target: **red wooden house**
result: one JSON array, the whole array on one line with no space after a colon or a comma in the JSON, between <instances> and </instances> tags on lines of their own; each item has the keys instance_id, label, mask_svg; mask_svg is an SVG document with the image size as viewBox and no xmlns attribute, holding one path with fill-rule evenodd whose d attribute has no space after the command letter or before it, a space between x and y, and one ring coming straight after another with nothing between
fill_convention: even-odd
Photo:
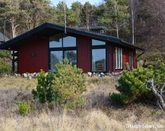
<instances>
[{"instance_id":1,"label":"red wooden house","mask_svg":"<svg viewBox=\"0 0 165 131\"><path fill-rule=\"evenodd\" d=\"M82 68L84 72L111 72L120 71L128 65L132 68L136 68L137 64L136 54L136 50L143 50L139 48L112 36L82 31L71 28L67 28L65 33L65 27L49 23L45 23L27 32L0 45L0 49L5 50L13 50L13 69L19 73L24 73L28 72L29 73L38 72L42 69L46 71L53 70L55 65L62 59L67 58L71 63L75 64L80 68Z\"/></svg>"}]
</instances>

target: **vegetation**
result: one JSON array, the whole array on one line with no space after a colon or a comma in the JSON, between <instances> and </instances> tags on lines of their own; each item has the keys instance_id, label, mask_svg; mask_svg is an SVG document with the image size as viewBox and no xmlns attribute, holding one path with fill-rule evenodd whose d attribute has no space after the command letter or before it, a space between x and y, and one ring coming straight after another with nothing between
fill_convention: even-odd
<instances>
[{"instance_id":1,"label":"vegetation","mask_svg":"<svg viewBox=\"0 0 165 131\"><path fill-rule=\"evenodd\" d=\"M73 2L70 8L65 4L67 3L60 2L55 6L52 5L51 0L17 0L13 1L9 0L0 0L0 31L4 33L11 38L23 33L45 22L50 22L59 24L64 25L64 12L66 12L67 27L75 27L77 28L82 27L86 30L90 30L90 27L105 27L105 33L113 35L124 39L129 42L137 45L145 49L151 54L150 50L155 48L165 57L164 53L165 49L162 40L164 40L164 26L165 20L163 16L164 8L164 0L159 0L159 2L152 0L150 2L147 0L106 0L98 5L93 5L88 2L82 4L79 2ZM66 11L64 11L64 6L66 7Z\"/></svg>"},{"instance_id":2,"label":"vegetation","mask_svg":"<svg viewBox=\"0 0 165 131\"><path fill-rule=\"evenodd\" d=\"M0 5L0 12L1 20L0 18L0 23L4 28L4 23L6 28L5 34L11 37L14 37L28 30L32 29L41 24L45 22L50 22L59 24L64 25L64 13L66 13L67 26L74 27L84 27L85 30L90 30L90 27L101 26L106 26L107 30L107 33L112 33L116 36L119 37L124 31L127 35L128 34L128 30L130 30L129 15L129 8L128 10L129 5L128 0L107 0L103 3L98 6L93 5L86 1L83 5L79 2L73 2L70 8L63 2L59 2L56 6L52 6L50 0L17 0L13 1L9 0L1 0ZM2 28L1 31L5 30Z\"/></svg>"},{"instance_id":3,"label":"vegetation","mask_svg":"<svg viewBox=\"0 0 165 131\"><path fill-rule=\"evenodd\" d=\"M137 68L130 72L131 71L125 71L120 78L118 82L117 90L121 93L117 94L112 94L111 99L123 104L127 104L139 99L142 97L145 98L149 97L153 97L154 94L152 94L151 90L148 84L148 81L152 79L154 79L155 83L157 87L158 88L159 88L164 84L165 80L165 65L164 63L160 63L157 65L154 66L156 67L150 66L146 68L142 67Z\"/></svg>"},{"instance_id":4,"label":"vegetation","mask_svg":"<svg viewBox=\"0 0 165 131\"><path fill-rule=\"evenodd\" d=\"M127 104L138 99L143 96L149 93L150 91L147 86L147 80L149 80L153 75L153 70L150 68L145 68L141 67L137 69L135 69L131 72L129 71L125 71L120 78L118 82L117 91L118 89L120 93L118 94L113 94L111 97L111 99L121 103L123 104Z\"/></svg>"},{"instance_id":5,"label":"vegetation","mask_svg":"<svg viewBox=\"0 0 165 131\"><path fill-rule=\"evenodd\" d=\"M38 77L38 84L36 90L33 89L32 92L34 99L36 99L41 103L49 102L54 102L63 106L70 108L72 108L77 106L83 102L81 98L81 94L85 91L86 87L85 86L85 78L83 74L82 75L82 70L78 69L75 65L73 65L66 59L58 64L57 64L55 73L48 73L48 74L42 71Z\"/></svg>"},{"instance_id":6,"label":"vegetation","mask_svg":"<svg viewBox=\"0 0 165 131\"><path fill-rule=\"evenodd\" d=\"M53 81L54 77L53 73L46 73L43 71L41 71L38 77L38 82L36 90L34 89L33 88L32 92L34 99L38 100L41 103L56 101L57 101L57 95L53 88Z\"/></svg>"},{"instance_id":7,"label":"vegetation","mask_svg":"<svg viewBox=\"0 0 165 131\"><path fill-rule=\"evenodd\" d=\"M0 74L12 73L11 72L11 68L10 64L9 64L6 62L0 60Z\"/></svg>"},{"instance_id":8,"label":"vegetation","mask_svg":"<svg viewBox=\"0 0 165 131\"><path fill-rule=\"evenodd\" d=\"M158 63L160 61L165 62L165 58L162 54L160 50L154 48L150 48L152 49L147 50L143 56L141 56L143 57L139 59L142 59L146 62L143 64L148 65L154 65Z\"/></svg>"},{"instance_id":9,"label":"vegetation","mask_svg":"<svg viewBox=\"0 0 165 131\"><path fill-rule=\"evenodd\" d=\"M0 74L11 73L11 65L9 61L10 61L10 55L11 57L10 52L6 51L0 51Z\"/></svg>"},{"instance_id":10,"label":"vegetation","mask_svg":"<svg viewBox=\"0 0 165 131\"><path fill-rule=\"evenodd\" d=\"M93 5L88 2L82 4L79 2L73 2L70 8L64 2L60 2L55 6L52 5L51 0L13 0L15 1L7 0L0 0L0 31L4 33L11 38L23 33L45 22L50 22L59 24L64 25L64 5L66 8L66 18L68 27L75 27L77 28L82 27L86 30L90 30L90 27L98 27L102 26L105 27L105 33L113 35L122 38L139 46L145 48L151 55L150 49L155 48L165 57L164 53L165 49L162 40L164 40L164 26L165 20L163 16L164 8L164 0L159 0L159 2L152 0L150 2L147 0L106 0L98 5Z\"/></svg>"},{"instance_id":11,"label":"vegetation","mask_svg":"<svg viewBox=\"0 0 165 131\"><path fill-rule=\"evenodd\" d=\"M28 114L31 110L31 102L24 102L21 101L17 102L17 103L19 111L20 114L24 116Z\"/></svg>"},{"instance_id":12,"label":"vegetation","mask_svg":"<svg viewBox=\"0 0 165 131\"><path fill-rule=\"evenodd\" d=\"M58 102L63 105L73 108L74 107L78 104L81 104L82 100L81 98L81 94L86 90L85 82L85 78L83 74L82 75L82 70L76 67L76 65L73 65L66 59L58 64L57 63L55 77L53 82L53 86L59 97Z\"/></svg>"},{"instance_id":13,"label":"vegetation","mask_svg":"<svg viewBox=\"0 0 165 131\"><path fill-rule=\"evenodd\" d=\"M0 116L0 130L5 131L16 131L17 129L22 130L52 130L79 131L83 130L88 131L95 131L102 130L107 131L112 130L110 131L130 130L134 130L134 127L130 128L127 126L133 125L137 129L136 122L140 126L141 124L144 125L146 130L152 129L155 130L155 128L163 130L165 123L165 116L163 111L158 108L135 103L130 106L127 106L127 108L119 108L115 107L109 103L107 98L109 93L116 92L115 86L115 82L113 77L107 77L105 81L104 78L99 78L97 83L91 81L92 77L87 77L87 90L83 94L83 98L87 99L90 102L87 108L84 108L72 111L64 111L60 108L56 108L53 110L49 110L43 105L38 105L36 102L37 109L36 107L34 111L30 111L26 117L21 117L18 108L17 101L19 101L27 103L32 100L31 94L30 90L35 87L37 83L35 79L27 80L26 78L18 77L10 76L12 77L0 77L0 104L1 102L0 111L1 115ZM140 127L139 130L144 130Z\"/></svg>"},{"instance_id":14,"label":"vegetation","mask_svg":"<svg viewBox=\"0 0 165 131\"><path fill-rule=\"evenodd\" d=\"M0 121L1 125L0 130L21 130L25 129L30 130L58 130L112 130L129 130L127 125L134 125L135 123L143 123L150 126L152 125L153 129L158 128L164 128L165 123L164 112L155 107L143 105L139 103L132 103L135 101L143 100L147 98L156 100L152 89L161 90L165 81L165 63L154 64L159 60L164 61L164 53L165 49L163 40L165 35L164 28L165 19L164 14L164 0L154 1L156 0L106 0L98 6L90 4L89 2L82 4L78 2L73 2L70 8L65 3L61 2L56 6L52 6L49 0L0 0L0 31L11 38L36 27L37 26L45 22L50 22L64 25L64 5L66 8L66 14L67 26L77 28L82 27L86 30L90 30L90 27L105 26L105 34L110 34L124 39L135 44L147 49L147 50L142 59L147 60L147 68L141 67L132 71L124 71L118 82L117 90L114 88L115 78L100 78L94 77L85 79L82 71L65 61L56 66L56 73L46 73L42 71L38 77L38 84L35 79L29 80L18 77L0 77L0 114L1 112ZM48 110L44 108L44 104L35 103L36 109L35 113L31 112L31 104L28 102L34 99L42 103L55 103L65 107L72 108L82 104L82 100L85 99L87 103L85 107L80 110L82 111L76 110L68 113L55 110ZM10 58L10 52L0 51L0 74L3 73L9 72L11 69L9 62ZM128 104L127 108L117 108L110 104L108 100L109 91L112 94L110 98L124 104ZM18 110L21 115L25 116L29 113L30 117L17 117ZM30 91L37 85L37 88L32 91L33 94L33 99ZM148 82L151 78L152 82ZM153 86L149 86L154 82ZM162 93L158 91L157 94ZM15 115L17 119L13 118ZM128 105L132 102L131 106ZM97 111L93 110L97 108Z\"/></svg>"}]
</instances>

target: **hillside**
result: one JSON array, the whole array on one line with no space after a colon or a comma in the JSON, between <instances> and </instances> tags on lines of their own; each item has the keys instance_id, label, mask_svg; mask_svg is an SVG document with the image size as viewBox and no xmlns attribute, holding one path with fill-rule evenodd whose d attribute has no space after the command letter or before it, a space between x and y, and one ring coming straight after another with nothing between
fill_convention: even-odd
<instances>
[{"instance_id":1,"label":"hillside","mask_svg":"<svg viewBox=\"0 0 165 131\"><path fill-rule=\"evenodd\" d=\"M165 123L165 118L164 112L157 108L149 105L137 104L132 104L125 107L119 107L112 104L108 99L109 93L116 92L115 85L115 79L110 77L100 78L99 79L94 77L88 79L87 83L88 87L86 92L82 96L86 98L87 102L86 106L81 109L76 109L75 111L69 110L71 111L62 110L59 108L55 107L48 109L46 105L38 105L38 109L35 110L25 117L20 115L18 111L17 102L21 100L32 100L31 89L35 88L36 84L36 79L29 80L19 77L1 77L0 80L0 130L5 131L19 131L26 130L24 131L37 130L43 131L47 130L54 131L52 130L77 131L103 131L134 130L135 128L139 128L142 130L156 130L154 129L163 130Z\"/></svg>"}]
</instances>

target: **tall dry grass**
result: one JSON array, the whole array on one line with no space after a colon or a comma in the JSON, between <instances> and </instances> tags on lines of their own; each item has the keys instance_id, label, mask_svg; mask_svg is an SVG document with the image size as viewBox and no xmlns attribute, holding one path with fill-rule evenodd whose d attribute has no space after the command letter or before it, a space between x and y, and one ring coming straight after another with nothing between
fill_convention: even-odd
<instances>
[{"instance_id":1,"label":"tall dry grass","mask_svg":"<svg viewBox=\"0 0 165 131\"><path fill-rule=\"evenodd\" d=\"M2 77L0 80L0 131L121 131L147 130L155 130L159 131L160 130L165 131L165 113L157 108L148 105L136 104L130 105L126 107L116 107L112 105L109 101L108 97L110 93L116 92L115 87L116 82L116 78L112 78L106 77L102 78L92 77L87 77L87 91L83 93L83 96L87 101L85 106L81 109L73 111L63 111L56 108L49 110L47 108L43 108L43 110L40 110L41 106L36 110L28 115L24 117L19 114L18 109L16 102L20 100L26 100L24 101L32 100L31 89L36 87L36 79L29 80L19 77L18 78L12 77Z\"/></svg>"},{"instance_id":2,"label":"tall dry grass","mask_svg":"<svg viewBox=\"0 0 165 131\"><path fill-rule=\"evenodd\" d=\"M61 114L53 113L43 113L39 115L28 117L30 116L23 117L19 116L15 116L8 118L0 118L0 130L3 131L126 131L141 130L147 131L150 130L164 131L165 121L164 119L159 119L161 120L153 122L147 121L142 121L135 123L134 121L135 117L133 116L128 119L127 117L124 121L120 121L107 116L106 114L99 110L94 110L89 112L84 116L80 117L67 115L66 113ZM138 129L139 128L132 128L128 126L134 125L141 125L146 124L143 126L150 126L152 127L145 128L142 127Z\"/></svg>"},{"instance_id":3,"label":"tall dry grass","mask_svg":"<svg viewBox=\"0 0 165 131\"><path fill-rule=\"evenodd\" d=\"M5 90L10 89L18 89L22 90L23 89L27 90L31 90L31 89L36 87L37 81L36 79L31 79L31 80L24 78L20 77L8 76L4 77L6 76L2 77L0 77L0 90L5 89Z\"/></svg>"}]
</instances>

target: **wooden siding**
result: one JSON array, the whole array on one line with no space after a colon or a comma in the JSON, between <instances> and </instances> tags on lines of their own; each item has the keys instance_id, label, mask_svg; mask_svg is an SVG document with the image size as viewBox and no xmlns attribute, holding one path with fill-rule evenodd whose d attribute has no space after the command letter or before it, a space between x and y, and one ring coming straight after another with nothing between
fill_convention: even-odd
<instances>
[{"instance_id":1,"label":"wooden siding","mask_svg":"<svg viewBox=\"0 0 165 131\"><path fill-rule=\"evenodd\" d=\"M19 56L18 69L18 73L23 73L30 72L28 73L39 72L41 68L42 69L45 71L47 71L49 70L48 66L49 62L49 50L48 45L49 39L47 38L34 38L36 39L29 40L21 45L19 49ZM91 64L92 60L91 38L82 36L78 36L80 37L77 37L77 66L83 70L83 72L88 73L86 72L91 72L91 68L92 66ZM116 56L115 52L115 48L118 47L123 49L123 58L122 56L123 62L123 66L124 68L124 64L128 62L129 64L129 53L130 51L133 52L134 56L133 65L135 69L137 67L136 50L125 48L109 43L107 46L107 66L108 72L118 72L123 70L121 69L115 69L115 60L116 60L115 56Z\"/></svg>"},{"instance_id":2,"label":"wooden siding","mask_svg":"<svg viewBox=\"0 0 165 131\"><path fill-rule=\"evenodd\" d=\"M78 60L77 64L78 62L78 67L82 69L83 69L84 72L90 72L91 70L91 39L87 37L77 37L77 54Z\"/></svg>"},{"instance_id":3,"label":"wooden siding","mask_svg":"<svg viewBox=\"0 0 165 131\"><path fill-rule=\"evenodd\" d=\"M108 45L108 66L109 72L113 72L113 66L114 62L113 59L114 61L113 55L114 57L113 52L113 46L112 45Z\"/></svg>"},{"instance_id":4,"label":"wooden siding","mask_svg":"<svg viewBox=\"0 0 165 131\"><path fill-rule=\"evenodd\" d=\"M18 72L20 73L24 73L29 72L27 73L39 72L41 68L42 69L45 71L48 71L48 39L44 38L35 38L35 39L28 41L24 43L20 46L19 53L19 60L18 64L19 64L18 68Z\"/></svg>"}]
</instances>

